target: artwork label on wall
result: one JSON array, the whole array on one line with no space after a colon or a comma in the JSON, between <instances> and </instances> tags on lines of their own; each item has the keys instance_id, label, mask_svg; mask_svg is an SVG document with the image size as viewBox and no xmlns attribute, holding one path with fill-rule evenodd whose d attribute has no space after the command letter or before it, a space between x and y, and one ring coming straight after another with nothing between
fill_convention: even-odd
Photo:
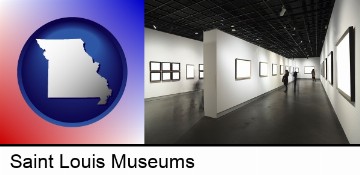
<instances>
[{"instance_id":1,"label":"artwork label on wall","mask_svg":"<svg viewBox=\"0 0 360 175\"><path fill-rule=\"evenodd\" d=\"M283 75L284 73L284 65L280 65L280 75Z\"/></svg>"},{"instance_id":2,"label":"artwork label on wall","mask_svg":"<svg viewBox=\"0 0 360 175\"><path fill-rule=\"evenodd\" d=\"M273 76L277 75L278 69L278 68L277 64L272 64L272 74Z\"/></svg>"},{"instance_id":3,"label":"artwork label on wall","mask_svg":"<svg viewBox=\"0 0 360 175\"><path fill-rule=\"evenodd\" d=\"M251 78L251 61L249 60L239 59L235 59L235 78L236 80L249 79Z\"/></svg>"},{"instance_id":4,"label":"artwork label on wall","mask_svg":"<svg viewBox=\"0 0 360 175\"><path fill-rule=\"evenodd\" d=\"M312 70L316 68L313 66L304 66L304 74L312 74Z\"/></svg>"},{"instance_id":5,"label":"artwork label on wall","mask_svg":"<svg viewBox=\"0 0 360 175\"><path fill-rule=\"evenodd\" d=\"M268 75L268 64L265 62L259 62L259 76L262 77L267 77Z\"/></svg>"},{"instance_id":6,"label":"artwork label on wall","mask_svg":"<svg viewBox=\"0 0 360 175\"><path fill-rule=\"evenodd\" d=\"M333 51L331 51L328 56L328 81L332 86L333 84Z\"/></svg>"},{"instance_id":7,"label":"artwork label on wall","mask_svg":"<svg viewBox=\"0 0 360 175\"><path fill-rule=\"evenodd\" d=\"M336 51L337 73L337 88L340 94L345 97L348 101L353 102L355 101L355 44L354 29L351 25L345 32L341 37L336 44Z\"/></svg>"},{"instance_id":8,"label":"artwork label on wall","mask_svg":"<svg viewBox=\"0 0 360 175\"><path fill-rule=\"evenodd\" d=\"M189 79L194 79L195 78L195 74L194 65L190 64L187 64L186 67L186 78Z\"/></svg>"}]
</instances>

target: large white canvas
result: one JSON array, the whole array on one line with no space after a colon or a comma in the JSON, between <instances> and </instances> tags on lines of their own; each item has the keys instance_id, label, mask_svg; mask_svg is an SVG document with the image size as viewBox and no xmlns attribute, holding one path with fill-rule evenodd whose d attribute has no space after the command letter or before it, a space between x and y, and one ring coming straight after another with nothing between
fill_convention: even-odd
<instances>
[{"instance_id":1,"label":"large white canvas","mask_svg":"<svg viewBox=\"0 0 360 175\"><path fill-rule=\"evenodd\" d=\"M314 66L305 66L304 69L304 74L311 74L312 70L315 69Z\"/></svg>"},{"instance_id":2,"label":"large white canvas","mask_svg":"<svg viewBox=\"0 0 360 175\"><path fill-rule=\"evenodd\" d=\"M268 76L268 64L264 62L260 62L259 66L260 68L259 67L260 71L260 76Z\"/></svg>"},{"instance_id":3,"label":"large white canvas","mask_svg":"<svg viewBox=\"0 0 360 175\"><path fill-rule=\"evenodd\" d=\"M284 74L284 66L282 65L280 65L280 73L281 75Z\"/></svg>"},{"instance_id":4,"label":"large white canvas","mask_svg":"<svg viewBox=\"0 0 360 175\"><path fill-rule=\"evenodd\" d=\"M350 53L349 36L349 32L342 40L338 45L336 48L337 70L337 78L338 84L337 82L337 87L346 94L346 95L351 96L351 90L350 71Z\"/></svg>"},{"instance_id":5,"label":"large white canvas","mask_svg":"<svg viewBox=\"0 0 360 175\"><path fill-rule=\"evenodd\" d=\"M272 64L272 75L277 75L278 69L278 68L277 64Z\"/></svg>"},{"instance_id":6,"label":"large white canvas","mask_svg":"<svg viewBox=\"0 0 360 175\"><path fill-rule=\"evenodd\" d=\"M186 78L190 79L195 77L194 65L186 65Z\"/></svg>"},{"instance_id":7,"label":"large white canvas","mask_svg":"<svg viewBox=\"0 0 360 175\"><path fill-rule=\"evenodd\" d=\"M251 62L250 60L246 60L236 59L236 79L243 79L250 78L251 76Z\"/></svg>"}]
</instances>

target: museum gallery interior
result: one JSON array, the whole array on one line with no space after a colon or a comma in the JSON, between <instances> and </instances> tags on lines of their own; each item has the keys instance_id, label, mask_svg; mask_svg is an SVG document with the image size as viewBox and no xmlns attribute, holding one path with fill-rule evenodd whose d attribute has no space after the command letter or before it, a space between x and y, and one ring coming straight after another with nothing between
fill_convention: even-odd
<instances>
[{"instance_id":1,"label":"museum gallery interior","mask_svg":"<svg viewBox=\"0 0 360 175\"><path fill-rule=\"evenodd\" d=\"M357 16L360 5L359 0L178 0L170 1L164 0L145 0L145 60L144 64L145 104L145 143L152 144L360 144L360 107L359 103L360 83L360 68L359 53L360 34L356 34L357 27L360 23ZM284 76L288 81L287 92L285 86Z\"/></svg>"}]
</instances>

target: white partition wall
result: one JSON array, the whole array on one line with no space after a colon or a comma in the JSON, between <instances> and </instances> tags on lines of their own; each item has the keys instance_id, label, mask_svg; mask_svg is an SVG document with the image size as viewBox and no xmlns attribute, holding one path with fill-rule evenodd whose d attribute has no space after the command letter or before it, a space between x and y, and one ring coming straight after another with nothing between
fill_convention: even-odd
<instances>
[{"instance_id":1,"label":"white partition wall","mask_svg":"<svg viewBox=\"0 0 360 175\"><path fill-rule=\"evenodd\" d=\"M201 82L205 80L199 80L198 70L199 64L203 64L203 44L202 42L162 32L146 28L145 29L145 60L144 64L145 70L145 98L157 97L162 96L181 93L192 91L194 91L195 82L199 81ZM170 73L165 73L161 76L165 81L150 82L150 61L164 62L166 63L162 65L164 69L170 69L170 62L180 63L180 74L176 72L173 75L173 79L181 79L178 81L170 81ZM194 79L186 79L186 65L188 64L194 65Z\"/></svg>"},{"instance_id":2,"label":"white partition wall","mask_svg":"<svg viewBox=\"0 0 360 175\"><path fill-rule=\"evenodd\" d=\"M216 118L220 116L220 114L234 107L283 85L281 80L282 76L278 72L276 76L271 76L272 64L293 66L293 61L276 54L260 47L252 44L233 36L218 30L212 30L204 33L204 53L205 77L204 82L205 116ZM251 60L251 77L247 79L236 79L236 68L235 70L236 59ZM267 62L268 77L259 77L259 62ZM288 81L292 81L291 76Z\"/></svg>"},{"instance_id":3,"label":"white partition wall","mask_svg":"<svg viewBox=\"0 0 360 175\"><path fill-rule=\"evenodd\" d=\"M329 53L333 50L333 60L332 64L333 70L333 84L321 76L321 82L335 111L343 129L350 143L355 144L360 144L360 60L360 51L359 47L360 43L360 21L358 18L358 12L360 8L360 1L356 0L339 0L335 2L333 10L322 50L319 62L323 62L325 58L329 58ZM355 63L353 64L355 67L355 102L351 102L341 95L337 88L340 81L338 77L343 75L340 75L346 71L339 72L339 63L339 59L344 59L345 54L340 54L338 50L342 48L335 45L350 26L353 26L355 30ZM328 59L328 74L330 65Z\"/></svg>"}]
</instances>

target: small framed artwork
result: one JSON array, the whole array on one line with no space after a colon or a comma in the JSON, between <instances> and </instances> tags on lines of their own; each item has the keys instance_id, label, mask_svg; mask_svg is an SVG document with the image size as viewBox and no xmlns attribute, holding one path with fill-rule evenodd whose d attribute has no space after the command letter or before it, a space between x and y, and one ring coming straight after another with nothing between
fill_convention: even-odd
<instances>
[{"instance_id":1,"label":"small framed artwork","mask_svg":"<svg viewBox=\"0 0 360 175\"><path fill-rule=\"evenodd\" d=\"M333 84L333 51L331 51L328 56L328 81L332 86Z\"/></svg>"},{"instance_id":2,"label":"small framed artwork","mask_svg":"<svg viewBox=\"0 0 360 175\"><path fill-rule=\"evenodd\" d=\"M267 77L268 75L268 63L264 62L259 62L259 76L262 77Z\"/></svg>"},{"instance_id":3,"label":"small framed artwork","mask_svg":"<svg viewBox=\"0 0 360 175\"><path fill-rule=\"evenodd\" d=\"M277 64L272 64L272 76L276 76L278 71L278 67Z\"/></svg>"},{"instance_id":4,"label":"small framed artwork","mask_svg":"<svg viewBox=\"0 0 360 175\"><path fill-rule=\"evenodd\" d=\"M171 81L171 72L162 72L162 81Z\"/></svg>"},{"instance_id":5,"label":"small framed artwork","mask_svg":"<svg viewBox=\"0 0 360 175\"><path fill-rule=\"evenodd\" d=\"M284 65L280 65L280 75L283 75L284 73Z\"/></svg>"},{"instance_id":6,"label":"small framed artwork","mask_svg":"<svg viewBox=\"0 0 360 175\"><path fill-rule=\"evenodd\" d=\"M324 62L324 78L327 79L328 78L327 75L327 57Z\"/></svg>"},{"instance_id":7,"label":"small framed artwork","mask_svg":"<svg viewBox=\"0 0 360 175\"><path fill-rule=\"evenodd\" d=\"M195 72L194 65L190 64L187 64L186 67L186 79L194 79L195 77Z\"/></svg>"},{"instance_id":8,"label":"small framed artwork","mask_svg":"<svg viewBox=\"0 0 360 175\"><path fill-rule=\"evenodd\" d=\"M171 63L172 67L171 70L174 71L180 71L180 63Z\"/></svg>"},{"instance_id":9,"label":"small framed artwork","mask_svg":"<svg viewBox=\"0 0 360 175\"><path fill-rule=\"evenodd\" d=\"M346 99L350 102L355 102L355 32L353 27L351 25L340 38L336 44L336 51L337 73L337 88L340 94Z\"/></svg>"},{"instance_id":10,"label":"small framed artwork","mask_svg":"<svg viewBox=\"0 0 360 175\"><path fill-rule=\"evenodd\" d=\"M315 69L315 67L313 66L304 66L304 74L311 74L313 69Z\"/></svg>"},{"instance_id":11,"label":"small framed artwork","mask_svg":"<svg viewBox=\"0 0 360 175\"><path fill-rule=\"evenodd\" d=\"M202 79L204 78L204 72L199 72L199 78Z\"/></svg>"},{"instance_id":12,"label":"small framed artwork","mask_svg":"<svg viewBox=\"0 0 360 175\"><path fill-rule=\"evenodd\" d=\"M151 72L150 75L150 82L160 82L161 80L161 72Z\"/></svg>"},{"instance_id":13,"label":"small framed artwork","mask_svg":"<svg viewBox=\"0 0 360 175\"><path fill-rule=\"evenodd\" d=\"M299 73L299 68L297 66L295 69L295 72Z\"/></svg>"},{"instance_id":14,"label":"small framed artwork","mask_svg":"<svg viewBox=\"0 0 360 175\"><path fill-rule=\"evenodd\" d=\"M161 62L150 61L150 71L161 71Z\"/></svg>"},{"instance_id":15,"label":"small framed artwork","mask_svg":"<svg viewBox=\"0 0 360 175\"><path fill-rule=\"evenodd\" d=\"M162 71L171 71L171 63L169 62L162 62Z\"/></svg>"},{"instance_id":16,"label":"small framed artwork","mask_svg":"<svg viewBox=\"0 0 360 175\"><path fill-rule=\"evenodd\" d=\"M171 79L175 81L181 80L180 79L180 72L172 72L172 74Z\"/></svg>"},{"instance_id":17,"label":"small framed artwork","mask_svg":"<svg viewBox=\"0 0 360 175\"><path fill-rule=\"evenodd\" d=\"M235 59L235 80L250 79L251 77L251 61L249 60L239 59Z\"/></svg>"},{"instance_id":18,"label":"small framed artwork","mask_svg":"<svg viewBox=\"0 0 360 175\"><path fill-rule=\"evenodd\" d=\"M203 64L199 64L199 79L203 79L204 77L204 65Z\"/></svg>"},{"instance_id":19,"label":"small framed artwork","mask_svg":"<svg viewBox=\"0 0 360 175\"><path fill-rule=\"evenodd\" d=\"M199 64L199 71L204 71L204 65L203 64Z\"/></svg>"},{"instance_id":20,"label":"small framed artwork","mask_svg":"<svg viewBox=\"0 0 360 175\"><path fill-rule=\"evenodd\" d=\"M321 76L324 77L324 73L323 68L324 62L322 62L320 68L321 69L320 72L321 72Z\"/></svg>"}]
</instances>

